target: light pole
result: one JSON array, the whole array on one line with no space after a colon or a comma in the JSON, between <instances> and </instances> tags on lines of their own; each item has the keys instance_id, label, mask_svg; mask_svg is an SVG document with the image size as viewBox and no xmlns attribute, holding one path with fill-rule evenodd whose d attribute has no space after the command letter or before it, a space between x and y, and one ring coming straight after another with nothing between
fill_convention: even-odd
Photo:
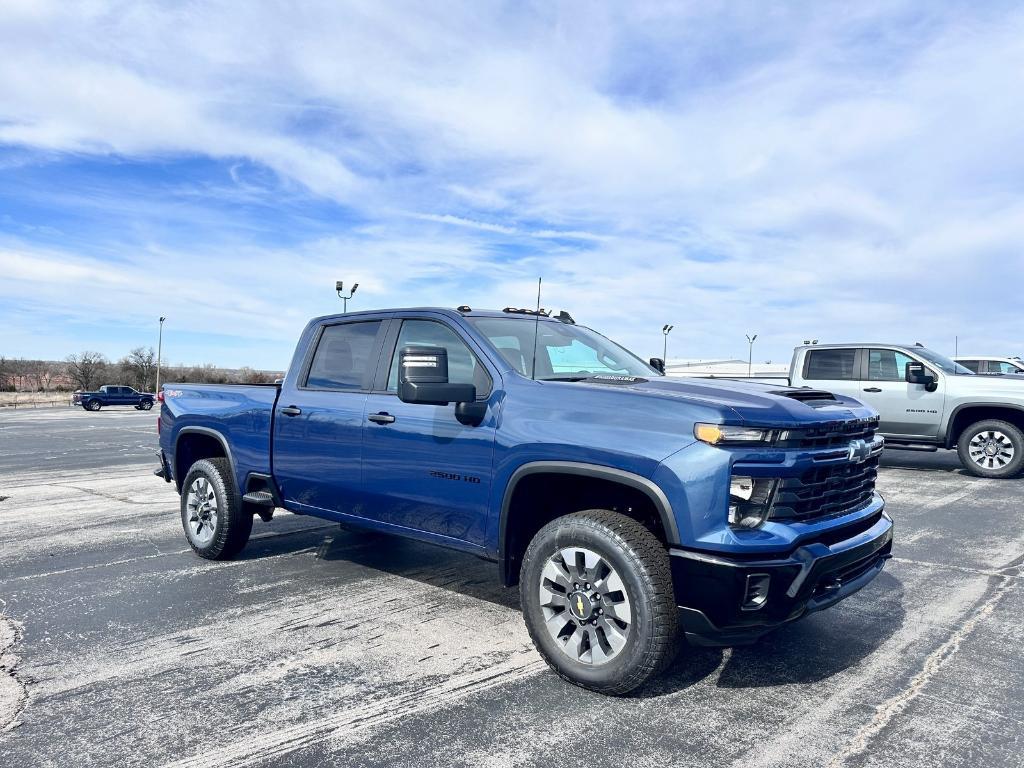
<instances>
[{"instance_id":1,"label":"light pole","mask_svg":"<svg viewBox=\"0 0 1024 768\"><path fill-rule=\"evenodd\" d=\"M674 326L667 324L663 326L662 332L664 336L663 353L663 360L667 365L667 342L668 334L673 330Z\"/></svg>"},{"instance_id":2,"label":"light pole","mask_svg":"<svg viewBox=\"0 0 1024 768\"><path fill-rule=\"evenodd\" d=\"M157 369L156 376L156 385L155 392L159 394L160 388L160 379L162 355L162 329L166 317L162 316L159 319L158 351Z\"/></svg>"},{"instance_id":3,"label":"light pole","mask_svg":"<svg viewBox=\"0 0 1024 768\"><path fill-rule=\"evenodd\" d=\"M748 342L748 378L752 376L752 350L753 344L757 337L756 333L752 336L746 333L746 337Z\"/></svg>"},{"instance_id":4,"label":"light pole","mask_svg":"<svg viewBox=\"0 0 1024 768\"><path fill-rule=\"evenodd\" d=\"M355 283L347 296L344 295L343 282L341 281L336 281L336 291L338 295L343 301L343 312L347 314L347 301L352 298L358 287L358 283Z\"/></svg>"}]
</instances>

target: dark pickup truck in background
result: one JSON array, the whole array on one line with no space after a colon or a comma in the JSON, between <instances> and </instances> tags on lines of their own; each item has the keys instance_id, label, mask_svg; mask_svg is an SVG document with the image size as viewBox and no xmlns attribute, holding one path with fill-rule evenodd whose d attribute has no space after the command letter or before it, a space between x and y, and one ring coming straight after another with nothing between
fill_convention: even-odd
<instances>
[{"instance_id":1,"label":"dark pickup truck in background","mask_svg":"<svg viewBox=\"0 0 1024 768\"><path fill-rule=\"evenodd\" d=\"M93 392L75 392L72 396L72 405L79 405L88 411L99 411L102 407L117 406L132 406L139 410L149 410L153 408L156 397L152 394L140 392L129 386L117 385L105 385Z\"/></svg>"},{"instance_id":2,"label":"dark pickup truck in background","mask_svg":"<svg viewBox=\"0 0 1024 768\"><path fill-rule=\"evenodd\" d=\"M181 493L181 520L190 546L202 557L217 559L235 556L247 543L255 514L269 522L277 508L453 548L495 561L504 584L518 586L527 629L544 659L564 679L604 693L624 693L642 684L673 660L680 624L687 640L700 644L740 644L851 595L874 579L891 553L893 525L874 486L882 444L876 411L851 398L821 390L729 381L671 380L662 375L663 361L646 362L563 313L557 318L512 309L486 312L462 308L364 312L317 318L306 326L282 384L270 386L165 384L160 421L160 474Z\"/></svg>"}]
</instances>

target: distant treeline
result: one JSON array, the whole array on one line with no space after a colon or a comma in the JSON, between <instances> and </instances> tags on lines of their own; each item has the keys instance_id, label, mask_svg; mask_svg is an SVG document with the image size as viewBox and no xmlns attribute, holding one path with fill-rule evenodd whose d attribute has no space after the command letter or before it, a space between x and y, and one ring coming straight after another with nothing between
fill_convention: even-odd
<instances>
[{"instance_id":1,"label":"distant treeline","mask_svg":"<svg viewBox=\"0 0 1024 768\"><path fill-rule=\"evenodd\" d=\"M141 391L154 391L156 384L156 355L152 347L137 347L115 362L98 352L86 351L68 356L64 361L50 361L0 357L0 392L42 392L79 390L91 391L105 384L129 385ZM194 366L165 364L161 368L161 382L172 381L194 383L270 383L283 374L244 367L239 369L225 369L210 363Z\"/></svg>"}]
</instances>

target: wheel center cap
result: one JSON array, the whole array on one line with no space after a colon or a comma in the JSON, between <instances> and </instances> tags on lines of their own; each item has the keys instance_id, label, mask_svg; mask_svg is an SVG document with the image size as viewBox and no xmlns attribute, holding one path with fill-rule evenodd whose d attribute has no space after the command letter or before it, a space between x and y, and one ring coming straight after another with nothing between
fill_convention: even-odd
<instances>
[{"instance_id":1,"label":"wheel center cap","mask_svg":"<svg viewBox=\"0 0 1024 768\"><path fill-rule=\"evenodd\" d=\"M585 620L589 619L593 611L593 604L589 596L581 591L575 591L569 594L567 598L570 612L575 619L580 620Z\"/></svg>"},{"instance_id":2,"label":"wheel center cap","mask_svg":"<svg viewBox=\"0 0 1024 768\"><path fill-rule=\"evenodd\" d=\"M995 456L998 451L998 445L993 441L989 441L989 442L985 449L986 454L990 456Z\"/></svg>"}]
</instances>

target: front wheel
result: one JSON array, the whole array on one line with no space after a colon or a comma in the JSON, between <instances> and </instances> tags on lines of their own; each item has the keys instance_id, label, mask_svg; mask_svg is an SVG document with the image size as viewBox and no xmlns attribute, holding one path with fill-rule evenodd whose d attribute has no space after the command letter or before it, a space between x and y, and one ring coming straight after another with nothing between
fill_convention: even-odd
<instances>
[{"instance_id":1,"label":"front wheel","mask_svg":"<svg viewBox=\"0 0 1024 768\"><path fill-rule=\"evenodd\" d=\"M678 618L667 551L662 543L639 522L610 510L593 510L562 516L542 528L531 541L523 560L519 592L530 637L549 666L564 679L582 687L606 694L624 694L642 685L672 662L676 647Z\"/></svg>"},{"instance_id":2,"label":"front wheel","mask_svg":"<svg viewBox=\"0 0 1024 768\"><path fill-rule=\"evenodd\" d=\"M245 547L251 532L253 516L245 510L233 484L231 467L226 458L203 459L192 465L183 484L180 504L182 524L190 546L201 557L218 560L231 559Z\"/></svg>"},{"instance_id":3,"label":"front wheel","mask_svg":"<svg viewBox=\"0 0 1024 768\"><path fill-rule=\"evenodd\" d=\"M153 408L153 401L149 400L143 400L138 407L142 410L147 411Z\"/></svg>"},{"instance_id":4,"label":"front wheel","mask_svg":"<svg viewBox=\"0 0 1024 768\"><path fill-rule=\"evenodd\" d=\"M1008 478L1019 474L1024 463L1024 433L1013 424L1000 420L985 420L973 424L963 431L958 441L958 454L962 463L968 472L977 476L989 478Z\"/></svg>"},{"instance_id":5,"label":"front wheel","mask_svg":"<svg viewBox=\"0 0 1024 768\"><path fill-rule=\"evenodd\" d=\"M102 406L101 402L97 399L91 399L85 403L84 408L89 411L96 412L100 410Z\"/></svg>"}]
</instances>

